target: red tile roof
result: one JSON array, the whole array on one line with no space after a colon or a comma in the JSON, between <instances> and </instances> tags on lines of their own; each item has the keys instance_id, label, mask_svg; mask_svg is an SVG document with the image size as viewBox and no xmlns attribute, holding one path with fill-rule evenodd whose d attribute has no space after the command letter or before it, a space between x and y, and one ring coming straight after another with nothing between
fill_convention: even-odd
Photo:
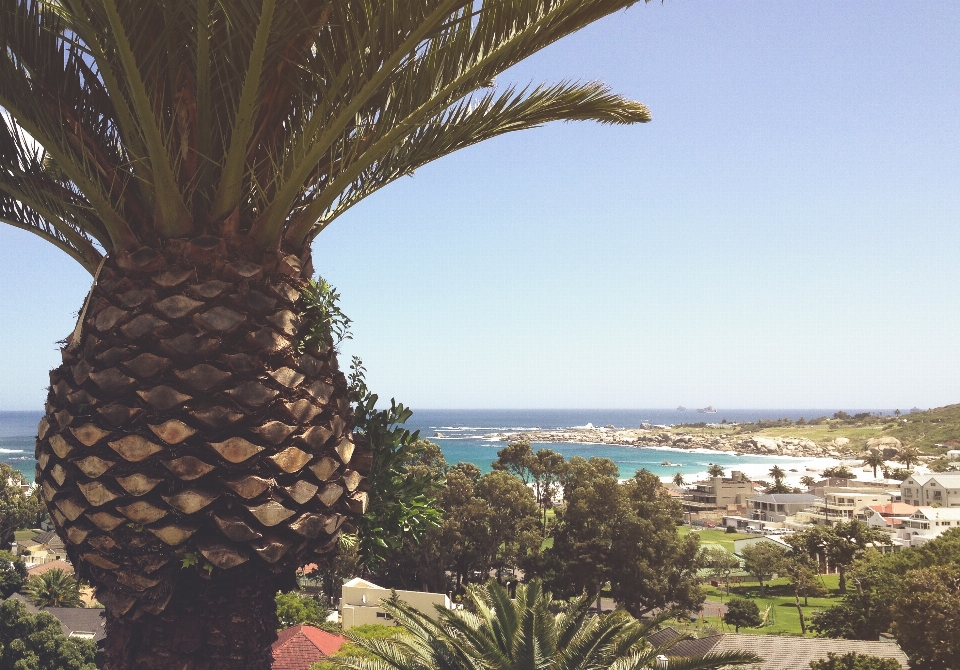
<instances>
[{"instance_id":1,"label":"red tile roof","mask_svg":"<svg viewBox=\"0 0 960 670\"><path fill-rule=\"evenodd\" d=\"M893 515L900 516L909 516L916 512L919 507L900 502L896 502L885 504L868 506L873 510L883 516L889 516Z\"/></svg>"},{"instance_id":2,"label":"red tile roof","mask_svg":"<svg viewBox=\"0 0 960 670\"><path fill-rule=\"evenodd\" d=\"M74 571L73 566L64 561L58 559L56 560L47 562L28 569L28 576L33 577L44 573L53 569L59 569L67 573L72 574Z\"/></svg>"},{"instance_id":3,"label":"red tile roof","mask_svg":"<svg viewBox=\"0 0 960 670\"><path fill-rule=\"evenodd\" d=\"M277 641L272 645L274 661L271 670L308 670L310 666L319 661L326 656L330 656L337 652L346 641L344 637L329 633L308 625L299 625L284 630L279 633Z\"/></svg>"}]
</instances>

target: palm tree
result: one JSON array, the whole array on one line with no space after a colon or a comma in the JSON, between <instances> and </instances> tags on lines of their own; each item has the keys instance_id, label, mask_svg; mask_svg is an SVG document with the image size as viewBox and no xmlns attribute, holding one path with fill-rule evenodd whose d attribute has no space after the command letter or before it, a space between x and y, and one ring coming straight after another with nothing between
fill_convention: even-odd
<instances>
[{"instance_id":1,"label":"palm tree","mask_svg":"<svg viewBox=\"0 0 960 670\"><path fill-rule=\"evenodd\" d=\"M618 670L631 670L652 667L658 654L670 655L670 647L655 648L645 638L666 616L642 623L621 610L603 617L589 616L591 598L585 595L573 600L560 614L552 614L552 595L543 591L539 581L518 586L515 600L511 600L506 590L493 581L467 591L474 611L438 609L433 617L413 608L396 598L384 602L384 607L394 618L405 634L385 639L350 638L367 656L338 656L329 660L339 667L352 670L377 670L388 667L398 670L537 670L550 667L577 670L614 667ZM755 655L741 651L672 660L669 667L687 670L714 668L760 662Z\"/></svg>"},{"instance_id":2,"label":"palm tree","mask_svg":"<svg viewBox=\"0 0 960 670\"><path fill-rule=\"evenodd\" d=\"M268 669L276 626L274 593L293 583L295 568L336 547L338 532L366 510L372 453L354 427L348 384L337 363L335 340L346 324L329 286L312 282L311 243L336 217L379 188L446 154L494 136L556 120L589 120L623 124L649 121L649 110L596 83L567 83L498 91L495 76L547 45L638 0L524 0L476 3L472 0L334 1L271 0L134 2L130 0L0 0L0 220L36 234L72 257L95 277L74 331L63 344L63 364L51 372L46 414L37 431L38 484L78 575L93 584L107 612L106 667Z\"/></svg>"},{"instance_id":3,"label":"palm tree","mask_svg":"<svg viewBox=\"0 0 960 670\"><path fill-rule=\"evenodd\" d=\"M672 479L673 484L678 487L682 487L686 484L683 474L680 472L676 472Z\"/></svg>"},{"instance_id":4,"label":"palm tree","mask_svg":"<svg viewBox=\"0 0 960 670\"><path fill-rule=\"evenodd\" d=\"M806 474L805 476L801 477L800 482L803 486L807 487L808 489L813 486L816 482L815 478Z\"/></svg>"},{"instance_id":5,"label":"palm tree","mask_svg":"<svg viewBox=\"0 0 960 670\"><path fill-rule=\"evenodd\" d=\"M786 472L778 465L774 465L769 471L769 475L777 482L783 480L786 476Z\"/></svg>"},{"instance_id":6,"label":"palm tree","mask_svg":"<svg viewBox=\"0 0 960 670\"><path fill-rule=\"evenodd\" d=\"M919 460L920 452L916 447L909 445L904 445L899 451L894 459L904 464L909 471L911 463L915 463Z\"/></svg>"},{"instance_id":7,"label":"palm tree","mask_svg":"<svg viewBox=\"0 0 960 670\"><path fill-rule=\"evenodd\" d=\"M23 590L23 594L35 605L39 607L84 607L83 602L80 597L77 581L68 573L60 569L51 569L29 580Z\"/></svg>"},{"instance_id":8,"label":"palm tree","mask_svg":"<svg viewBox=\"0 0 960 670\"><path fill-rule=\"evenodd\" d=\"M712 478L723 477L724 473L724 469L721 465L715 464L709 464L708 471L708 476Z\"/></svg>"},{"instance_id":9,"label":"palm tree","mask_svg":"<svg viewBox=\"0 0 960 670\"><path fill-rule=\"evenodd\" d=\"M876 451L868 451L864 454L862 462L864 466L872 467L873 471L873 477L876 478L878 468L884 467L885 461L882 452Z\"/></svg>"}]
</instances>

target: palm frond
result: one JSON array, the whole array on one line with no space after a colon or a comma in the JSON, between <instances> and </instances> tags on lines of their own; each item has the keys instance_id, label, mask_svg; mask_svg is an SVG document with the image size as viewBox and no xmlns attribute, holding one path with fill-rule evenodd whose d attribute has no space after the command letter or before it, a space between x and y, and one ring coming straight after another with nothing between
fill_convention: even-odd
<instances>
[{"instance_id":1,"label":"palm frond","mask_svg":"<svg viewBox=\"0 0 960 670\"><path fill-rule=\"evenodd\" d=\"M6 210L16 225L36 229L35 218L42 215L60 245L76 233L97 241L108 254L128 251L166 239L212 232L267 250L282 243L296 251L352 205L392 181L451 152L495 136L559 120L591 120L607 123L636 123L650 120L648 109L595 83L565 83L495 91L491 84L498 74L560 38L640 0L237 0L228 4L203 0L167 0L161 3L126 0L0 0L0 106L14 128L43 147L45 161L55 165L67 192L70 216L54 216L37 198ZM6 191L8 198L33 197L15 184Z\"/></svg>"}]
</instances>

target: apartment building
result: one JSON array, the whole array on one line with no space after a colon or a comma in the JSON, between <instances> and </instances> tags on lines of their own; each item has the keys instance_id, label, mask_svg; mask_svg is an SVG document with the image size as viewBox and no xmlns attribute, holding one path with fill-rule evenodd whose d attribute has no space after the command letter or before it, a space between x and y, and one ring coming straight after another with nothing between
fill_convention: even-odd
<instances>
[{"instance_id":1,"label":"apartment building","mask_svg":"<svg viewBox=\"0 0 960 670\"><path fill-rule=\"evenodd\" d=\"M921 507L909 517L901 517L902 526L896 535L904 546L912 547L921 545L937 537L951 528L960 527L960 508L945 508Z\"/></svg>"},{"instance_id":2,"label":"apartment building","mask_svg":"<svg viewBox=\"0 0 960 670\"><path fill-rule=\"evenodd\" d=\"M960 473L934 473L924 475L912 474L901 483L900 489L903 502L917 506L960 507Z\"/></svg>"},{"instance_id":3,"label":"apartment building","mask_svg":"<svg viewBox=\"0 0 960 670\"><path fill-rule=\"evenodd\" d=\"M809 493L801 494L766 494L746 499L749 510L749 517L754 521L777 522L784 522L787 517L794 516L799 512L815 506L823 500Z\"/></svg>"},{"instance_id":4,"label":"apartment building","mask_svg":"<svg viewBox=\"0 0 960 670\"><path fill-rule=\"evenodd\" d=\"M684 497L684 506L687 512L695 512L721 510L729 510L733 508L746 508L747 499L755 495L755 484L751 481L740 471L731 471L731 477L715 477L694 484Z\"/></svg>"},{"instance_id":5,"label":"apartment building","mask_svg":"<svg viewBox=\"0 0 960 670\"><path fill-rule=\"evenodd\" d=\"M871 506L891 504L896 496L890 492L880 489L868 489L856 487L829 487L824 490L823 500L806 513L809 522L819 525L833 525L838 522L844 522L863 517L863 508Z\"/></svg>"},{"instance_id":6,"label":"apartment building","mask_svg":"<svg viewBox=\"0 0 960 670\"><path fill-rule=\"evenodd\" d=\"M448 609L453 607L450 599L446 594L400 590L390 590L359 578L355 578L343 584L340 608L341 624L344 631L356 626L368 624L394 625L392 617L380 606L382 600L390 598L394 592L401 600L427 614L433 614L435 610L434 606L439 605Z\"/></svg>"}]
</instances>

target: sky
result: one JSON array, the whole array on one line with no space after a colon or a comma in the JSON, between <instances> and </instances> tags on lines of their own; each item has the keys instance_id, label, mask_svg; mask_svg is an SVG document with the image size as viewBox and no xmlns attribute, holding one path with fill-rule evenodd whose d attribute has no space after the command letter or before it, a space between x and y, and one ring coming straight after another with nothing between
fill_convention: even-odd
<instances>
[{"instance_id":1,"label":"sky","mask_svg":"<svg viewBox=\"0 0 960 670\"><path fill-rule=\"evenodd\" d=\"M953 1L802 3L666 0L615 14L544 50L500 77L497 85L597 79L652 109L653 122L632 127L567 122L500 137L437 161L380 191L342 216L319 237L314 248L316 269L340 290L342 308L353 320L353 339L342 345L342 357L361 356L371 390L416 408L645 408L712 405L721 408L925 408L960 402L960 111L960 4ZM71 259L27 233L0 225L0 410L41 409L49 369L60 362L55 342L68 334L91 280Z\"/></svg>"}]
</instances>

